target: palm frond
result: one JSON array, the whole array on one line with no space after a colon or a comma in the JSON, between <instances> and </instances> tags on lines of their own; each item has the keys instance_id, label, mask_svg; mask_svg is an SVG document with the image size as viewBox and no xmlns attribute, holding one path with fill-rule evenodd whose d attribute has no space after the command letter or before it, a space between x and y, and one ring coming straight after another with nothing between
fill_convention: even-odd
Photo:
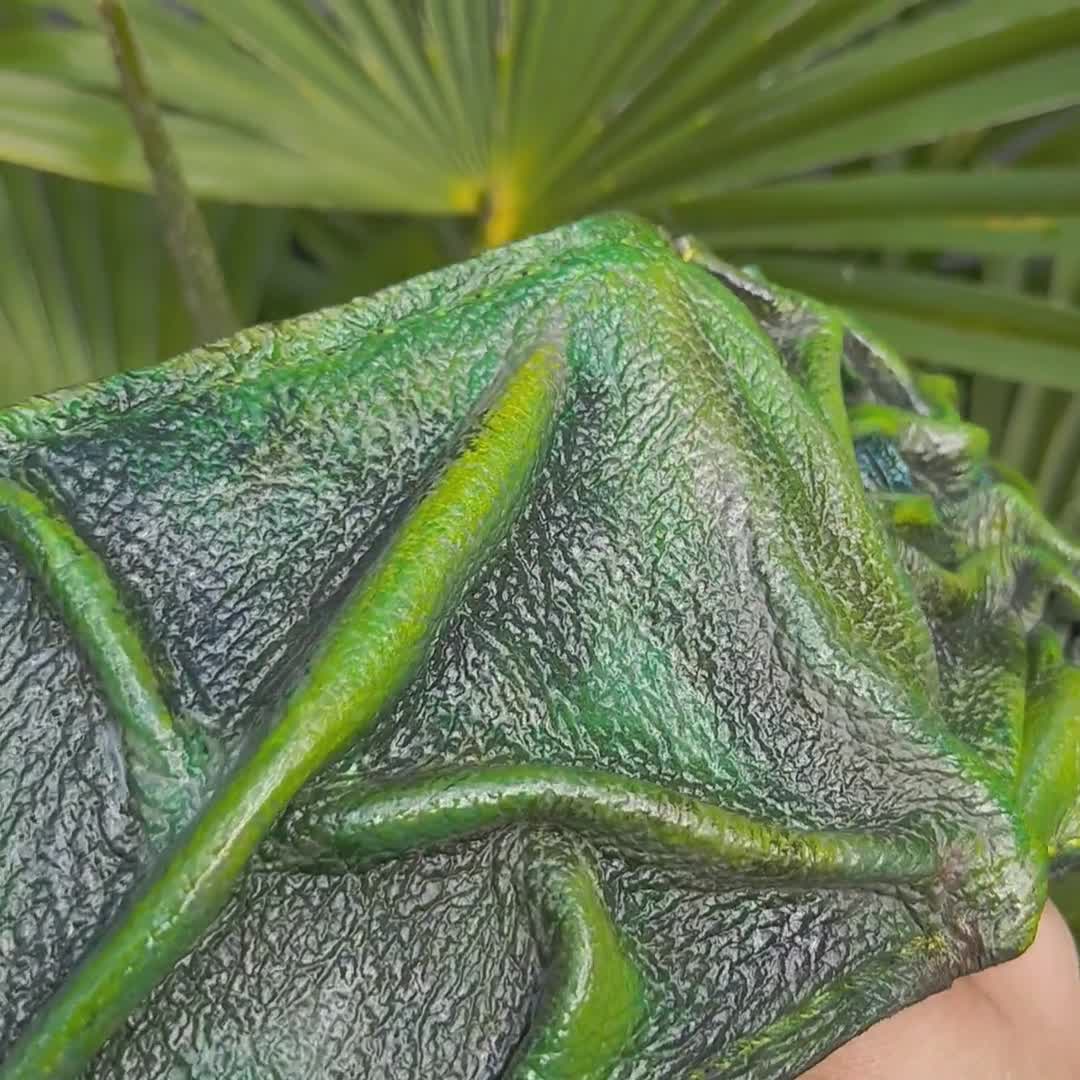
<instances>
[{"instance_id":1,"label":"palm frond","mask_svg":"<svg viewBox=\"0 0 1080 1080\"><path fill-rule=\"evenodd\" d=\"M467 253L472 239L491 245L607 207L633 208L821 297L847 306L918 362L959 373L971 417L988 424L1002 458L1030 471L1049 507L1080 526L1080 321L1075 268L1080 211L1080 6L1073 0L694 0L595 0L582 4L532 0L127 0L166 123L193 191L205 200L300 211L231 211L246 240L221 248L227 261L253 245L252 267L232 266L229 280L247 319L340 299ZM84 0L10 0L0 20L0 160L112 187L144 190L149 183L93 10ZM92 225L69 221L70 230L104 230L115 245L123 229L151 228L140 198L12 173L40 194L8 193L3 227L17 254L0 282L1 334L14 335L37 372L3 376L7 396L105 372L134 355L128 346L109 353L92 314L75 319L58 297L89 273L72 265L91 258L36 225L44 199L55 231L69 201L93 202ZM136 352L151 360L185 341L168 309L176 301L157 247L124 256L154 262L156 337L145 326ZM124 258L93 286L125 298ZM135 304L127 318L152 322Z\"/></svg>"},{"instance_id":2,"label":"palm frond","mask_svg":"<svg viewBox=\"0 0 1080 1080\"><path fill-rule=\"evenodd\" d=\"M121 369L148 364L189 347L196 340L170 263L158 238L156 208L148 197L47 176L24 168L0 167L0 330L0 405L44 390L83 382ZM210 208L210 227L223 258L233 301L246 323L256 320L269 270L288 238L286 215L280 211L220 206Z\"/></svg>"}]
</instances>

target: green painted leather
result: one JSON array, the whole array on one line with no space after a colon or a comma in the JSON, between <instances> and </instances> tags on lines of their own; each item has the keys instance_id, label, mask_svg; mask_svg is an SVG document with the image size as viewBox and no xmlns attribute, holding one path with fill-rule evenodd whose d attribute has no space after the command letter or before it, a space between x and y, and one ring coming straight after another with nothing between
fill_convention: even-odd
<instances>
[{"instance_id":1,"label":"green painted leather","mask_svg":"<svg viewBox=\"0 0 1080 1080\"><path fill-rule=\"evenodd\" d=\"M918 376L851 319L625 216L586 220L328 311L247 332L166 363L0 412L0 998L0 1078L525 1078L792 1077L876 1020L1030 944L1051 874L1080 852L1080 555L988 459L984 434L961 421L947 379Z\"/></svg>"}]
</instances>

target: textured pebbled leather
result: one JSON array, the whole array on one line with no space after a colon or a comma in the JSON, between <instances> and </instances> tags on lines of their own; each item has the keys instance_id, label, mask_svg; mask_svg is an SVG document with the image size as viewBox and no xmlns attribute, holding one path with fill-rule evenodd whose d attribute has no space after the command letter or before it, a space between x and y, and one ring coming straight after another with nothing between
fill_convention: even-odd
<instances>
[{"instance_id":1,"label":"textured pebbled leather","mask_svg":"<svg viewBox=\"0 0 1080 1080\"><path fill-rule=\"evenodd\" d=\"M125 1078L791 1077L879 1018L1028 945L1052 867L1072 857L1078 763L1078 553L988 463L978 433L961 423L940 380L920 380L850 320L623 216L563 228L330 311L251 331L169 363L0 412L0 475L71 529L142 648L192 763L194 803L154 831L146 778L128 783L138 750L110 693L93 643L11 531L0 544L0 1078L14 1080L48 1060L54 1075ZM346 681L378 651L411 657L399 631L436 570L422 571L403 593L387 568L437 565L442 548L448 583L417 623L422 642L364 728L327 753L252 837L252 854L232 869L185 875L205 822L263 779L254 765L347 627L350 604L375 604L378 618L335 673ZM109 985L86 998L109 1041L68 1053L55 1001L74 1002L144 895L160 908L137 1003L118 1004ZM171 909L204 911L204 922L171 945ZM437 504L428 533L409 532Z\"/></svg>"}]
</instances>

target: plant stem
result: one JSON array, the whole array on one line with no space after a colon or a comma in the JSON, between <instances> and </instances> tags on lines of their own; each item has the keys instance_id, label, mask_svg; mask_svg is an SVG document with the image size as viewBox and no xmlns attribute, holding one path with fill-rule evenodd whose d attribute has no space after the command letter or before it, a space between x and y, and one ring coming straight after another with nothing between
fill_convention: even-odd
<instances>
[{"instance_id":1,"label":"plant stem","mask_svg":"<svg viewBox=\"0 0 1080 1080\"><path fill-rule=\"evenodd\" d=\"M152 180L164 228L165 242L177 273L184 302L200 339L205 341L227 336L239 326L226 289L224 277L204 220L184 180L179 160L170 141L147 79L129 18L121 0L96 0L120 79L121 89L133 121Z\"/></svg>"}]
</instances>

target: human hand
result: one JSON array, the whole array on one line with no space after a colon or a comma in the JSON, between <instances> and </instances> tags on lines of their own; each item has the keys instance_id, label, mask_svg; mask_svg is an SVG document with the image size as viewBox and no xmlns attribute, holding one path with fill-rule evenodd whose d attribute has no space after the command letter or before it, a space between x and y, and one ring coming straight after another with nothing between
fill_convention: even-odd
<instances>
[{"instance_id":1,"label":"human hand","mask_svg":"<svg viewBox=\"0 0 1080 1080\"><path fill-rule=\"evenodd\" d=\"M871 1027L803 1075L803 1080L1073 1080L1080 1075L1080 967L1068 927L1054 905L1047 904L1033 945L1019 958L956 981L949 989L924 1000Z\"/></svg>"}]
</instances>

